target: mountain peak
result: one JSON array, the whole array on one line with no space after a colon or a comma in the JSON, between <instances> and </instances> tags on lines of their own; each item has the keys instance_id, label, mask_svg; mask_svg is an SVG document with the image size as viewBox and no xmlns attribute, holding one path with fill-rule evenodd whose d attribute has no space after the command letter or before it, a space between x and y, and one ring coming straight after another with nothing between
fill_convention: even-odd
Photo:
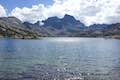
<instances>
[{"instance_id":1,"label":"mountain peak","mask_svg":"<svg viewBox=\"0 0 120 80\"><path fill-rule=\"evenodd\" d=\"M74 17L68 14L65 14L64 17L65 18L69 17L74 18Z\"/></svg>"},{"instance_id":2,"label":"mountain peak","mask_svg":"<svg viewBox=\"0 0 120 80\"><path fill-rule=\"evenodd\" d=\"M70 27L77 27L75 26L79 27L77 26L81 27L85 27L83 23L82 23L78 20L76 20L73 16L66 14L65 15L63 18L59 18L55 16L54 17L50 17L47 19L43 21L44 25L45 26L49 26L60 29L64 27L65 26L67 27L65 28Z\"/></svg>"},{"instance_id":3,"label":"mountain peak","mask_svg":"<svg viewBox=\"0 0 120 80\"><path fill-rule=\"evenodd\" d=\"M65 15L62 19L63 22L65 23L69 23L75 25L80 23L80 21L75 19L73 16L66 14Z\"/></svg>"},{"instance_id":4,"label":"mountain peak","mask_svg":"<svg viewBox=\"0 0 120 80\"><path fill-rule=\"evenodd\" d=\"M62 19L66 20L70 19L71 20L76 20L73 16L66 14L65 15Z\"/></svg>"}]
</instances>

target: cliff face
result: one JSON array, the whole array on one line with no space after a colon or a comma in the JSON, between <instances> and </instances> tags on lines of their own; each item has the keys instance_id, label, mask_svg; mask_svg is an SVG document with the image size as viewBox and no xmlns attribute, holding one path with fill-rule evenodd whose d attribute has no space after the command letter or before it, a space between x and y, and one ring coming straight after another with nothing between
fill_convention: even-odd
<instances>
[{"instance_id":1,"label":"cliff face","mask_svg":"<svg viewBox=\"0 0 120 80\"><path fill-rule=\"evenodd\" d=\"M37 38L38 36L38 34L29 29L26 29L25 27L20 20L14 17L1 17L0 20L0 37L4 37L8 38L6 37L13 38Z\"/></svg>"}]
</instances>

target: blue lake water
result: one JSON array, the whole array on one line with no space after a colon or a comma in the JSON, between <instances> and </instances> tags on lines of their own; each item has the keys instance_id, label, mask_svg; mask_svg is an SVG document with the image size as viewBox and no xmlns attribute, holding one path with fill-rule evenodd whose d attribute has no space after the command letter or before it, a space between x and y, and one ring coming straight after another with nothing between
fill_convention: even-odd
<instances>
[{"instance_id":1,"label":"blue lake water","mask_svg":"<svg viewBox=\"0 0 120 80\"><path fill-rule=\"evenodd\" d=\"M60 68L67 71L77 71L83 73L110 74L114 74L118 77L120 77L120 40L112 39L94 38L43 38L39 40L29 40L11 39L1 39L0 42L0 71L23 71L27 69L27 67L32 66L36 64L43 64L56 65Z\"/></svg>"}]
</instances>

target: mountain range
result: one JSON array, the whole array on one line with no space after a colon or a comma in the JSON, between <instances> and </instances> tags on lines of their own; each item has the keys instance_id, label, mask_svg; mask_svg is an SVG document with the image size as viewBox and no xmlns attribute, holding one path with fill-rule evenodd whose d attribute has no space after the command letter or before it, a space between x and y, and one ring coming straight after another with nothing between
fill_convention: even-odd
<instances>
[{"instance_id":1,"label":"mountain range","mask_svg":"<svg viewBox=\"0 0 120 80\"><path fill-rule=\"evenodd\" d=\"M89 26L85 26L83 23L78 20L76 20L73 16L66 14L63 18L59 18L55 16L54 17L50 17L47 19L42 21L42 26L40 21L39 21L33 24L29 22L23 22L18 19L15 17L1 17L0 20L0 37L4 37L21 38L31 38L48 37L107 37L120 38L120 23L112 24L94 24Z\"/></svg>"}]
</instances>

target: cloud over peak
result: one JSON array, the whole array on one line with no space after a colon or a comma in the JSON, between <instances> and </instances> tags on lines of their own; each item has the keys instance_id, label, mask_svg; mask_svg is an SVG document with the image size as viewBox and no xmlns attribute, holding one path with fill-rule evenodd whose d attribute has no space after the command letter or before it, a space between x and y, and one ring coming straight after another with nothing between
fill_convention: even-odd
<instances>
[{"instance_id":1,"label":"cloud over peak","mask_svg":"<svg viewBox=\"0 0 120 80\"><path fill-rule=\"evenodd\" d=\"M74 16L74 17L87 25L95 24L98 23L103 24L101 23L106 23L108 24L113 23L120 22L120 1L118 0L54 0L54 3L51 5L49 5L45 6L44 4L34 5L30 8L26 7L21 8L17 7L15 9L14 8L10 14L12 16L14 16L22 20L22 21L26 21L35 22L39 20L40 20L40 21L48 18L49 17L55 16L62 17L66 14L68 14Z\"/></svg>"}]
</instances>

